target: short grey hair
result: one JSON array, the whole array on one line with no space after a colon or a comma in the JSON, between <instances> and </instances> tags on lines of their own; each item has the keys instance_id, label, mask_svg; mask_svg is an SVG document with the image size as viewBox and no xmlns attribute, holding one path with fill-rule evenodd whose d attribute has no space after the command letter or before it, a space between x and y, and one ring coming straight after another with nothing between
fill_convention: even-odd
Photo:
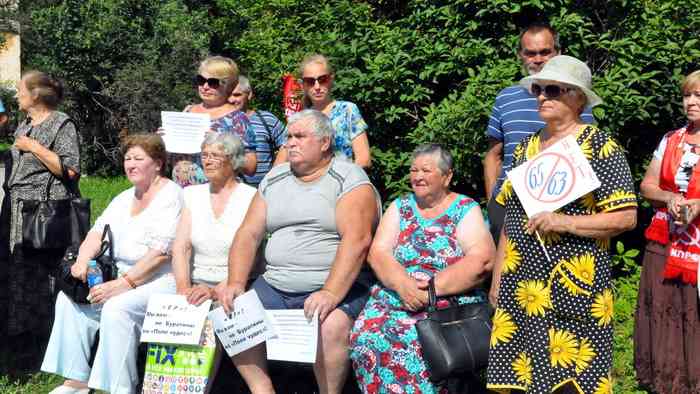
<instances>
[{"instance_id":1,"label":"short grey hair","mask_svg":"<svg viewBox=\"0 0 700 394\"><path fill-rule=\"evenodd\" d=\"M429 155L437 157L438 161L437 165L443 175L453 170L453 164L454 162L453 157L449 150L444 149L440 144L432 143L418 145L414 150L411 159L412 163L418 156Z\"/></svg>"},{"instance_id":2,"label":"short grey hair","mask_svg":"<svg viewBox=\"0 0 700 394\"><path fill-rule=\"evenodd\" d=\"M251 86L250 81L247 76L241 74L238 78L238 83L237 88L238 86L239 90L245 93L249 93L253 90Z\"/></svg>"},{"instance_id":3,"label":"short grey hair","mask_svg":"<svg viewBox=\"0 0 700 394\"><path fill-rule=\"evenodd\" d=\"M228 159L236 173L241 169L245 163L245 151L243 143L237 135L230 133L224 133L210 132L205 135L205 138L201 146L202 151L207 146L220 145L224 154Z\"/></svg>"},{"instance_id":4,"label":"short grey hair","mask_svg":"<svg viewBox=\"0 0 700 394\"><path fill-rule=\"evenodd\" d=\"M330 139L331 146L330 147L333 151L335 144L335 132L328 117L323 112L312 109L306 109L292 115L288 121L288 128L293 124L304 120L309 119L313 134L319 139L326 137Z\"/></svg>"}]
</instances>

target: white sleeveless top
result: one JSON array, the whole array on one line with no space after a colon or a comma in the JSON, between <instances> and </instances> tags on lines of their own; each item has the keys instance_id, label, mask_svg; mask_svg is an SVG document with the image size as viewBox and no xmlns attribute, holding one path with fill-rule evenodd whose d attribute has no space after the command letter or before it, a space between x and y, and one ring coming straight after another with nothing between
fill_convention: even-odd
<instances>
[{"instance_id":1,"label":"white sleeveless top","mask_svg":"<svg viewBox=\"0 0 700 394\"><path fill-rule=\"evenodd\" d=\"M192 276L192 282L204 282L214 285L226 279L228 271L228 253L234 237L246 214L252 200L256 193L256 189L240 182L230 196L224 211L219 218L215 218L211 202L209 184L195 185L184 188L185 207L191 212Z\"/></svg>"}]
</instances>

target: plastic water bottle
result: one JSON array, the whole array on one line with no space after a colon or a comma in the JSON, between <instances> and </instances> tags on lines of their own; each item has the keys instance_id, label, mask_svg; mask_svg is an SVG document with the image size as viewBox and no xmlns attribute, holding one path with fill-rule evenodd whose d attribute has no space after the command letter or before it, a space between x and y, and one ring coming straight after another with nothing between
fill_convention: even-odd
<instances>
[{"instance_id":1,"label":"plastic water bottle","mask_svg":"<svg viewBox=\"0 0 700 394\"><path fill-rule=\"evenodd\" d=\"M96 260L91 260L88 262L87 279L88 287L91 288L96 285L103 283L103 277L102 272L100 268L97 264Z\"/></svg>"}]
</instances>

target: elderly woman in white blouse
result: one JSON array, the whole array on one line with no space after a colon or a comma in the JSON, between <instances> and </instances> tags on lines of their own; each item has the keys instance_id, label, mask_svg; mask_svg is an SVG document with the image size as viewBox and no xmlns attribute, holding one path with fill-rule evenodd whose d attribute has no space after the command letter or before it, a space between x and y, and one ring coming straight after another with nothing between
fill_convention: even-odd
<instances>
[{"instance_id":1,"label":"elderly woman in white blouse","mask_svg":"<svg viewBox=\"0 0 700 394\"><path fill-rule=\"evenodd\" d=\"M184 191L185 206L177 230L176 238L173 249L173 266L178 294L185 295L190 303L197 305L214 297L213 287L227 278L229 248L255 194L256 189L239 181L238 175L245 162L245 151L241 140L233 134L221 134L209 133L202 145L201 155L204 173L209 183L186 187Z\"/></svg>"},{"instance_id":2,"label":"elderly woman in white blouse","mask_svg":"<svg viewBox=\"0 0 700 394\"><path fill-rule=\"evenodd\" d=\"M80 247L76 262L72 268L72 275L85 281L88 263L99 251L103 229L108 223L113 233L115 259L120 274L119 278L94 286L90 291L91 305L77 304L60 292L56 302L54 325L41 370L64 376L67 380L50 394L87 394L90 388L112 393L133 394L138 381L136 357L140 334L149 296L158 293L175 293L175 282L172 274L169 255L183 203L181 187L163 176L166 157L164 143L160 136L152 134L139 134L127 137L122 146L125 174L133 186L115 197L98 219ZM89 364L90 351L99 329L100 339L92 369Z\"/></svg>"}]
</instances>

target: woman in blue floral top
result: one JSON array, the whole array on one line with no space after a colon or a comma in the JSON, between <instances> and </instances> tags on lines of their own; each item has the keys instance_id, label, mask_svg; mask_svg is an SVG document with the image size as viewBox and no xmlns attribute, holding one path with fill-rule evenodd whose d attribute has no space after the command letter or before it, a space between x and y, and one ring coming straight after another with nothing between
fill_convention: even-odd
<instances>
[{"instance_id":1,"label":"woman in blue floral top","mask_svg":"<svg viewBox=\"0 0 700 394\"><path fill-rule=\"evenodd\" d=\"M369 300L355 322L350 338L351 358L359 387L366 394L395 393L433 394L446 392L431 382L414 323L426 317L425 308L428 303L427 283L433 276L438 297L455 296L461 304L486 301L486 292L480 289L480 283L489 275L495 252L495 246L485 224L478 203L469 197L449 191L452 174L452 156L438 145L421 145L414 151L410 174L413 193L402 197L392 203L382 218L369 253L368 261L381 283L371 287ZM438 308L447 306L445 298L439 298Z\"/></svg>"},{"instance_id":2,"label":"woman in blue floral top","mask_svg":"<svg viewBox=\"0 0 700 394\"><path fill-rule=\"evenodd\" d=\"M234 133L243 141L245 148L245 164L241 171L247 175L255 174L257 162L256 155L255 134L246 116L233 105L229 103L228 99L238 82L239 70L235 62L229 58L218 56L211 56L201 62L195 80L202 103L188 106L184 111L195 113L207 113L212 117L210 132L223 133ZM171 153L168 158L172 166L172 179L181 186L186 186L206 183L207 179L203 172L200 154L177 154Z\"/></svg>"},{"instance_id":3,"label":"woman in blue floral top","mask_svg":"<svg viewBox=\"0 0 700 394\"><path fill-rule=\"evenodd\" d=\"M361 114L357 105L348 101L335 100L331 95L334 79L334 71L327 58L323 55L315 54L304 58L301 63L299 72L302 77L305 107L321 111L328 116L335 130L335 149L336 155L353 161L358 165L366 169L371 166L371 157L367 131L368 127Z\"/></svg>"}]
</instances>

